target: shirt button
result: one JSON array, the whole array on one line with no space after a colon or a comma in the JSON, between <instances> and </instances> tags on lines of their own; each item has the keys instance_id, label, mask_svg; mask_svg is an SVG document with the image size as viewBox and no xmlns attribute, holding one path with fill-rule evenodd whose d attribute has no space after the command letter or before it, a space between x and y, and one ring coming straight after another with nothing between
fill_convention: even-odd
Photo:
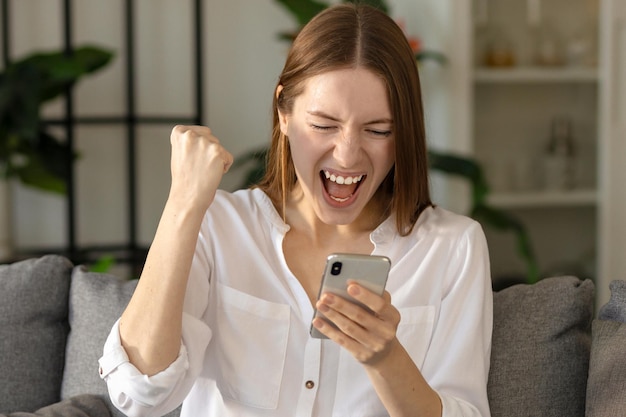
<instances>
[{"instance_id":1,"label":"shirt button","mask_svg":"<svg viewBox=\"0 0 626 417\"><path fill-rule=\"evenodd\" d=\"M314 388L315 384L313 381L309 380L307 382L306 380L305 386L307 389L311 389Z\"/></svg>"}]
</instances>

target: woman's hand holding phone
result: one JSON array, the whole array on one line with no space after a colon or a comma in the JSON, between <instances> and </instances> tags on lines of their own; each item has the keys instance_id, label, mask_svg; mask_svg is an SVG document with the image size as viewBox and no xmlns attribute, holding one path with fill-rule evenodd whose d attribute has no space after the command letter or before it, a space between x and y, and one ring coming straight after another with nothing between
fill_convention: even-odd
<instances>
[{"instance_id":1,"label":"woman's hand holding phone","mask_svg":"<svg viewBox=\"0 0 626 417\"><path fill-rule=\"evenodd\" d=\"M372 364L387 353L391 345L396 339L396 332L400 319L399 311L391 304L390 294L386 291L380 296L355 283L350 283L348 287L348 293L356 300L369 308L367 309L360 306L332 293L324 293L316 304L317 309L323 313L327 321L319 317L314 319L313 325L319 331L345 348L359 361L366 364ZM337 327L331 326L329 322L333 323Z\"/></svg>"},{"instance_id":2,"label":"woman's hand holding phone","mask_svg":"<svg viewBox=\"0 0 626 417\"><path fill-rule=\"evenodd\" d=\"M324 337L333 340L349 351L359 362L372 364L387 353L396 339L396 332L400 319L399 311L391 304L391 296L384 288L390 265L388 258L357 255L334 254L329 257L316 307L316 314L312 322L311 333L313 337ZM337 267L337 262L342 264Z\"/></svg>"}]
</instances>

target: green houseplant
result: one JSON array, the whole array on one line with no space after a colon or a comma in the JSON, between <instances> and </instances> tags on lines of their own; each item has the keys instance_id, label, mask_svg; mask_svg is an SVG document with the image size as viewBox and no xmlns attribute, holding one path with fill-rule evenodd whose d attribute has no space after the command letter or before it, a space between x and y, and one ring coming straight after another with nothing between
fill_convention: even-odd
<instances>
[{"instance_id":1,"label":"green houseplant","mask_svg":"<svg viewBox=\"0 0 626 417\"><path fill-rule=\"evenodd\" d=\"M67 143L54 136L47 127L41 117L41 110L43 105L63 94L85 75L93 73L106 66L112 58L112 52L92 46L83 46L67 54L62 51L35 53L9 63L0 74L0 179L17 178L24 184L48 191L64 194L66 187L67 170L74 156Z\"/></svg>"},{"instance_id":2,"label":"green houseplant","mask_svg":"<svg viewBox=\"0 0 626 417\"><path fill-rule=\"evenodd\" d=\"M526 264L526 282L533 283L539 279L539 270L529 235L523 223L512 214L504 210L491 206L488 202L489 187L480 164L474 159L470 157L429 150L429 169L462 178L469 182L471 190L471 205L469 215L478 221L484 226L505 232L511 232L515 235L518 254ZM242 187L248 187L258 182L262 177L265 171L265 166L268 150L265 146L248 152L236 158L233 168L238 169L247 169ZM329 5L315 0L275 0L293 14L300 26L304 25L314 16ZM419 49L414 49L416 60L431 59L444 63L446 58L438 52ZM387 13L389 9L384 0L359 0L360 2L372 5ZM281 38L293 39L293 34L281 34Z\"/></svg>"}]
</instances>

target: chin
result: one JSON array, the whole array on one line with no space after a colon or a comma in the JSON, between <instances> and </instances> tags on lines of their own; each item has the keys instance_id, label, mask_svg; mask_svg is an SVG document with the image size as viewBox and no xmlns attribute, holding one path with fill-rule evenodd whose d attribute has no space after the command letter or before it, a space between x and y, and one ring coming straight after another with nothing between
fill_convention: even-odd
<instances>
[{"instance_id":1,"label":"chin","mask_svg":"<svg viewBox=\"0 0 626 417\"><path fill-rule=\"evenodd\" d=\"M324 223L330 225L348 225L354 222L358 218L362 211L362 207L360 210L354 205L349 208L337 208L331 207L327 206L321 208L317 210L317 215L320 220Z\"/></svg>"}]
</instances>

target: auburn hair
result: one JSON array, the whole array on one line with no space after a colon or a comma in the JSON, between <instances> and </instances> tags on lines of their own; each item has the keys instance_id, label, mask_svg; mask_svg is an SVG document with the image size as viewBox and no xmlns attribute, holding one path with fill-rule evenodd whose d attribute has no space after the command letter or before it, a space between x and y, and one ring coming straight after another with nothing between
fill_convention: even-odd
<instances>
[{"instance_id":1,"label":"auburn hair","mask_svg":"<svg viewBox=\"0 0 626 417\"><path fill-rule=\"evenodd\" d=\"M409 234L422 210L432 205L429 191L428 168L423 110L419 77L415 58L404 33L394 21L383 12L373 7L360 4L346 3L329 7L314 17L296 36L277 84L283 88L273 101L273 117L272 140L267 159L266 174L257 186L266 192L283 215L287 196L296 184L297 180L288 141L280 129L278 110L290 115L295 100L304 90L306 81L311 77L330 71L348 68L364 68L380 76L386 84L392 116L395 141L395 164L377 191L377 196L388 201L387 215L395 214L397 231L402 235Z\"/></svg>"}]
</instances>

